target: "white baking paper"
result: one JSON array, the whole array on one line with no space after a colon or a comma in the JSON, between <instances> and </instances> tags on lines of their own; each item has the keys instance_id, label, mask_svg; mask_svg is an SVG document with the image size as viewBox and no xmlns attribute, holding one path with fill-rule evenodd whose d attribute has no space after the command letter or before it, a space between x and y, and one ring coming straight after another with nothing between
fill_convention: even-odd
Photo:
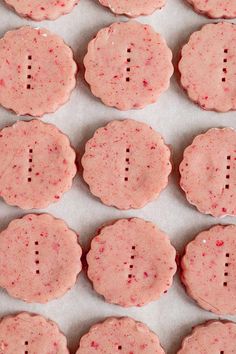
<instances>
[{"instance_id":1,"label":"white baking paper","mask_svg":"<svg viewBox=\"0 0 236 354\"><path fill-rule=\"evenodd\" d=\"M92 196L79 175L75 178L72 190L65 194L61 201L48 207L45 211L65 220L69 226L80 234L80 241L83 247L87 248L94 232L101 224L115 218L137 216L154 222L169 235L174 246L181 252L188 241L192 240L197 233L217 223L236 223L236 218L225 218L221 220L201 214L193 207L189 205L179 187L178 165L185 147L190 144L194 136L212 127L230 126L236 128L236 112L222 114L204 111L190 101L178 84L177 73L172 77L170 89L162 95L157 103L138 111L121 112L115 109L107 107L92 95L84 81L82 61L85 54L87 45L99 29L119 20L126 21L125 17L116 17L107 9L98 4L98 0L82 0L72 13L56 20L37 23L21 18L4 5L4 1L0 1L0 37L8 30L27 24L35 26L45 27L62 36L73 49L76 59L80 66L80 73L77 86L73 93L69 102L55 113L45 116L43 120L54 124L70 137L72 143L79 152L83 153L84 144L97 128L114 119L133 118L148 123L163 135L167 143L172 145L175 168L167 188L158 199L140 210L122 211L103 205ZM74 354L78 346L80 338L92 325L108 316L127 315L144 322L158 335L165 350L168 354L176 353L184 336L190 332L192 326L217 316L201 309L186 295L177 275L170 291L159 300L141 308L126 309L106 303L103 299L93 291L90 283L83 272L79 278L75 287L62 298L44 305L30 305L9 297L5 291L0 290L0 316L21 311L31 311L42 314L57 322L62 330L67 336L71 353ZM187 40L190 34L207 22L215 22L197 14L182 0L168 0L166 7L150 16L138 18L141 22L150 24L165 37L174 54L174 64L176 65L180 48ZM22 216L25 212L18 208L8 206L0 200L0 229L5 228L11 219ZM0 108L0 128L13 123L18 119L15 114ZM236 321L236 317L227 317L232 319Z\"/></svg>"}]
</instances>

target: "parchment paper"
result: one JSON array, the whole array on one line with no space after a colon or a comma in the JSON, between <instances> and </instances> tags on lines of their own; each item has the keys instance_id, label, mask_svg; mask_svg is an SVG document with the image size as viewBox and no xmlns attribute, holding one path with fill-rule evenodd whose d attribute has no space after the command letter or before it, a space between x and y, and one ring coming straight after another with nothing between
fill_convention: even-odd
<instances>
[{"instance_id":1,"label":"parchment paper","mask_svg":"<svg viewBox=\"0 0 236 354\"><path fill-rule=\"evenodd\" d=\"M47 28L63 37L74 50L75 57L80 66L80 72L77 86L73 93L69 102L55 113L44 117L43 120L56 124L64 132L68 134L74 147L82 154L85 141L91 137L96 129L113 119L132 118L148 123L163 135L167 143L172 145L175 168L167 188L158 199L140 210L119 211L114 208L105 206L92 196L79 175L75 178L72 190L65 194L60 202L52 205L44 211L51 213L55 216L65 219L69 226L79 233L82 246L86 249L97 227L111 219L126 217L137 216L154 222L169 235L174 246L181 252L187 242L193 239L198 232L217 223L236 223L236 218L217 219L200 213L188 204L178 185L179 179L177 169L184 149L192 140L194 136L212 127L230 126L236 128L236 113L232 112L224 114L204 111L190 101L179 86L177 73L172 77L170 89L162 95L157 103L138 111L121 112L105 106L93 96L84 81L82 62L88 41L92 39L98 30L116 21L126 21L125 17L117 17L95 0L82 0L71 14L62 17L55 21L48 21L37 23L20 18L0 1L0 37L8 30L28 24ZM192 326L217 316L201 309L186 295L177 275L170 291L159 300L141 308L124 309L107 303L93 291L90 283L83 272L79 278L75 287L62 298L44 305L30 305L9 297L5 291L0 290L0 316L21 311L30 311L42 314L56 321L67 336L71 353L74 354L78 346L80 337L88 330L91 325L111 315L128 315L144 322L157 333L164 348L168 354L174 354L180 346L182 338L190 332ZM207 22L215 22L197 14L182 0L168 0L166 7L150 16L138 18L141 22L150 24L165 37L174 54L174 62L176 66L180 48L187 41L190 34ZM5 228L11 219L22 216L25 212L17 208L8 206L0 200L0 229ZM13 123L18 119L14 114L0 107L0 128ZM236 321L236 317L230 318Z\"/></svg>"}]
</instances>

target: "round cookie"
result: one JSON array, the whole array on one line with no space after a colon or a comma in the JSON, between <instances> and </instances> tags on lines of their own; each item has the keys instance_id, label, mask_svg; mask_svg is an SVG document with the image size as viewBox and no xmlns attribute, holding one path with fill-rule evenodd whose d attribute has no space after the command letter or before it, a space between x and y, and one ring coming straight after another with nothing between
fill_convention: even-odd
<instances>
[{"instance_id":1,"label":"round cookie","mask_svg":"<svg viewBox=\"0 0 236 354\"><path fill-rule=\"evenodd\" d=\"M225 22L214 24L207 24L199 31L192 34L188 42L183 48L181 54L181 59L179 63L179 68L181 76L181 83L191 100L199 105L204 109L209 110L214 110L220 112L225 112L236 109L236 82L235 78L236 68L236 47L234 44L236 40L236 25Z\"/></svg>"},{"instance_id":2,"label":"round cookie","mask_svg":"<svg viewBox=\"0 0 236 354\"><path fill-rule=\"evenodd\" d=\"M236 314L236 225L217 225L206 231L201 232L195 239L187 245L184 256L182 259L182 280L186 287L188 294L203 308L218 314Z\"/></svg>"},{"instance_id":3,"label":"round cookie","mask_svg":"<svg viewBox=\"0 0 236 354\"><path fill-rule=\"evenodd\" d=\"M232 322L212 321L195 327L191 335L185 338L182 344L182 348L178 352L178 354L197 354L201 353L208 354L217 353L221 354L228 353L235 354L236 352L235 346L236 338L236 324Z\"/></svg>"},{"instance_id":4,"label":"round cookie","mask_svg":"<svg viewBox=\"0 0 236 354\"><path fill-rule=\"evenodd\" d=\"M0 104L6 108L14 111L19 115L27 115L39 117L46 113L54 112L69 99L70 95L76 84L75 75L77 71L77 67L73 57L72 51L64 42L60 37L51 33L47 30L26 26L19 29L7 32L4 37L0 40L0 62L5 64L0 66Z\"/></svg>"},{"instance_id":5,"label":"round cookie","mask_svg":"<svg viewBox=\"0 0 236 354\"><path fill-rule=\"evenodd\" d=\"M203 0L187 0L194 8L196 12L203 14L211 18L235 18L236 16L236 4L235 0L207 0L209 1Z\"/></svg>"},{"instance_id":6,"label":"round cookie","mask_svg":"<svg viewBox=\"0 0 236 354\"><path fill-rule=\"evenodd\" d=\"M37 354L69 354L67 347L67 341L64 335L59 330L58 326L52 321L47 319L42 316L28 313L21 313L17 315L5 317L0 321L0 349L3 354L23 353L28 354L32 353Z\"/></svg>"},{"instance_id":7,"label":"round cookie","mask_svg":"<svg viewBox=\"0 0 236 354\"><path fill-rule=\"evenodd\" d=\"M98 129L95 133L92 139L87 142L85 149L85 153L82 159L82 164L84 169L83 176L93 194L101 199L103 203L120 209L141 208L150 201L156 198L159 194L166 186L168 182L168 177L171 171L170 154L170 150L165 144L160 134L156 132L149 126L143 123L129 119L121 121L112 121L106 126Z\"/></svg>"},{"instance_id":8,"label":"round cookie","mask_svg":"<svg viewBox=\"0 0 236 354\"><path fill-rule=\"evenodd\" d=\"M165 5L166 1L167 0L146 0L142 1L136 0L99 0L99 1L102 5L110 8L112 12L119 15L124 14L130 17L137 17L141 15L149 15L153 13L156 9L160 9Z\"/></svg>"},{"instance_id":9,"label":"round cookie","mask_svg":"<svg viewBox=\"0 0 236 354\"><path fill-rule=\"evenodd\" d=\"M127 317L122 318L108 318L102 323L96 324L92 326L89 332L82 337L79 348L76 354L88 354L92 353L101 354L109 354L115 352L138 354L142 353L143 354L164 354L164 351L160 345L158 337L144 324Z\"/></svg>"},{"instance_id":10,"label":"round cookie","mask_svg":"<svg viewBox=\"0 0 236 354\"><path fill-rule=\"evenodd\" d=\"M93 94L102 100L104 104L115 107L121 110L140 109L152 103L156 102L160 94L168 88L170 79L173 73L173 67L171 62L172 54L170 50L167 46L165 40L148 25L144 25L135 21L120 23L115 23L108 27L100 30L95 38L88 44L88 52L84 59L85 71L85 78L89 85Z\"/></svg>"},{"instance_id":11,"label":"round cookie","mask_svg":"<svg viewBox=\"0 0 236 354\"><path fill-rule=\"evenodd\" d=\"M32 120L30 121L19 121L12 126L7 127L0 131L0 195L9 205L16 205L24 209L43 208L47 207L49 204L57 201L61 198L62 194L71 188L73 178L76 174L75 153L70 144L68 137L59 131L54 125L48 124L38 120Z\"/></svg>"},{"instance_id":12,"label":"round cookie","mask_svg":"<svg viewBox=\"0 0 236 354\"><path fill-rule=\"evenodd\" d=\"M68 13L72 11L73 7L78 4L79 0L39 0L41 1L35 0L4 0L10 6L21 16L29 18L36 21L49 20L55 20L60 16Z\"/></svg>"},{"instance_id":13,"label":"round cookie","mask_svg":"<svg viewBox=\"0 0 236 354\"><path fill-rule=\"evenodd\" d=\"M62 296L75 284L77 276L81 270L81 257L82 251L77 241L77 237L76 233L68 228L64 221L52 217L51 215L45 214L38 215L34 214L29 214L20 219L13 220L5 230L0 233L0 287L5 288L10 295L16 298L29 302L45 303Z\"/></svg>"},{"instance_id":14,"label":"round cookie","mask_svg":"<svg viewBox=\"0 0 236 354\"><path fill-rule=\"evenodd\" d=\"M180 172L181 176L180 185L185 192L188 200L191 204L195 205L200 212L212 215L216 217L229 215L233 216L236 215L236 134L235 130L228 128L218 129L214 128L196 137L191 145L185 149L183 160L180 165Z\"/></svg>"},{"instance_id":15,"label":"round cookie","mask_svg":"<svg viewBox=\"0 0 236 354\"><path fill-rule=\"evenodd\" d=\"M175 258L176 254L175 250L170 243L169 238L152 223L138 218L121 219L108 226L103 227L92 241L91 245L91 249L87 256L88 268L88 276L92 282L95 289L99 294L103 295L108 302L118 304L125 307L134 306L142 306L157 299L168 290L172 283L176 268Z\"/></svg>"}]
</instances>

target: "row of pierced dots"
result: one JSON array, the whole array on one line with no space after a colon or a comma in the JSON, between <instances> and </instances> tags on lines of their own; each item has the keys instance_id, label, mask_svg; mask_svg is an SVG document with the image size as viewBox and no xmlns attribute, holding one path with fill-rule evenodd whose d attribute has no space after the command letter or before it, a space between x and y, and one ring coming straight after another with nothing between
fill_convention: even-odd
<instances>
[{"instance_id":1,"label":"row of pierced dots","mask_svg":"<svg viewBox=\"0 0 236 354\"><path fill-rule=\"evenodd\" d=\"M226 259L225 268L226 268L227 268L227 269L226 269L225 269L224 276L227 277L228 275L228 266L229 267L228 259ZM227 287L227 283L228 285L227 281L224 281L223 285L226 287ZM230 254L229 256L229 253L226 253L226 258L229 258Z\"/></svg>"},{"instance_id":2,"label":"row of pierced dots","mask_svg":"<svg viewBox=\"0 0 236 354\"><path fill-rule=\"evenodd\" d=\"M38 265L39 263L38 257L39 253L39 250L38 252L37 247L34 248L36 248L35 253L36 257L35 264ZM39 244L39 242L37 241L35 241L35 246L38 246ZM40 274L40 273L39 269L36 269L36 274Z\"/></svg>"},{"instance_id":3,"label":"row of pierced dots","mask_svg":"<svg viewBox=\"0 0 236 354\"><path fill-rule=\"evenodd\" d=\"M27 69L28 67L27 82L27 86L26 86L28 90L31 89L31 85L30 81L32 77L31 75L32 63L32 56L30 55L28 55L28 65Z\"/></svg>"},{"instance_id":4,"label":"row of pierced dots","mask_svg":"<svg viewBox=\"0 0 236 354\"><path fill-rule=\"evenodd\" d=\"M32 178L31 179L32 165L33 160L32 157L33 149L30 148L29 151L29 164L28 173L29 171L28 178L28 182L31 182Z\"/></svg>"},{"instance_id":5,"label":"row of pierced dots","mask_svg":"<svg viewBox=\"0 0 236 354\"><path fill-rule=\"evenodd\" d=\"M227 68L224 66L222 70L224 74L228 74L227 73ZM227 63L228 60L226 54L223 59L223 62L226 63ZM222 82L225 82L226 80L226 75L224 75L222 78ZM224 49L224 53L227 54L228 54L228 49Z\"/></svg>"},{"instance_id":6,"label":"row of pierced dots","mask_svg":"<svg viewBox=\"0 0 236 354\"><path fill-rule=\"evenodd\" d=\"M25 341L24 345L27 347L28 347L28 341ZM29 354L28 350L25 350L24 354Z\"/></svg>"},{"instance_id":7,"label":"row of pierced dots","mask_svg":"<svg viewBox=\"0 0 236 354\"><path fill-rule=\"evenodd\" d=\"M127 59L127 63L130 63L131 62L131 58L129 56ZM131 69L128 65L126 68L127 73L128 71L129 73ZM126 82L129 82L130 81L130 77L128 75L126 78ZM129 47L127 50L127 53L131 53L131 49Z\"/></svg>"},{"instance_id":8,"label":"row of pierced dots","mask_svg":"<svg viewBox=\"0 0 236 354\"><path fill-rule=\"evenodd\" d=\"M227 167L226 165L227 170L230 170L231 166L230 163L231 165L231 157L229 154L227 157ZM231 179L230 178L230 174L229 171L227 171L226 178L227 180ZM225 187L225 189L229 189L230 187L229 182L228 180L226 184Z\"/></svg>"},{"instance_id":9,"label":"row of pierced dots","mask_svg":"<svg viewBox=\"0 0 236 354\"><path fill-rule=\"evenodd\" d=\"M135 257L134 253L135 247L136 246L132 246L132 250L131 259L133 260ZM130 271L131 273L131 271L133 268L134 267L133 264L130 264L129 267ZM130 273L128 275L129 280L130 279L132 278L132 274Z\"/></svg>"},{"instance_id":10,"label":"row of pierced dots","mask_svg":"<svg viewBox=\"0 0 236 354\"><path fill-rule=\"evenodd\" d=\"M130 149L128 148L126 148L126 158L125 160L126 164L125 171L125 175L124 179L127 183L128 179L128 175L127 177L128 174L130 161L129 157Z\"/></svg>"}]
</instances>

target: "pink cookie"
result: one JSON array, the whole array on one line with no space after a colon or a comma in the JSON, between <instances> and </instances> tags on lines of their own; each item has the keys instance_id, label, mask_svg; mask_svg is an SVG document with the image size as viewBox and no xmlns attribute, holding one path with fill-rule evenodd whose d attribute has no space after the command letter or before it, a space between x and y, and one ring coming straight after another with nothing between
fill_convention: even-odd
<instances>
[{"instance_id":1,"label":"pink cookie","mask_svg":"<svg viewBox=\"0 0 236 354\"><path fill-rule=\"evenodd\" d=\"M166 0L146 0L142 1L136 0L99 0L100 3L104 6L108 7L116 14L124 14L130 17L136 17L142 15L149 15L153 13L156 9L161 9L165 4Z\"/></svg>"},{"instance_id":2,"label":"pink cookie","mask_svg":"<svg viewBox=\"0 0 236 354\"><path fill-rule=\"evenodd\" d=\"M65 337L59 330L58 326L53 322L39 315L35 315L27 313L21 313L15 316L10 316L3 318L0 322L0 353L3 354L49 354L69 354L67 347L67 342Z\"/></svg>"},{"instance_id":3,"label":"pink cookie","mask_svg":"<svg viewBox=\"0 0 236 354\"><path fill-rule=\"evenodd\" d=\"M108 318L102 323L97 324L91 327L90 331L82 337L79 348L76 354L109 354L113 353L152 354L164 354L164 351L160 345L158 337L144 324L127 317L122 318Z\"/></svg>"},{"instance_id":4,"label":"pink cookie","mask_svg":"<svg viewBox=\"0 0 236 354\"><path fill-rule=\"evenodd\" d=\"M96 291L105 297L108 302L118 304L125 307L134 306L142 306L150 302L158 299L162 294L168 290L172 283L173 277L176 271L176 266L175 259L176 253L167 236L153 224L138 218L120 219L113 224L102 228L99 233L93 240L91 244L91 249L87 256L88 268L88 276L92 282Z\"/></svg>"},{"instance_id":5,"label":"pink cookie","mask_svg":"<svg viewBox=\"0 0 236 354\"><path fill-rule=\"evenodd\" d=\"M89 43L87 55L85 56L84 63L86 69L85 74L85 78L91 88L92 93L103 101L107 106L113 106L121 110L140 109L149 104L156 102L160 94L168 88L170 79L173 73L173 67L171 62L172 54L170 50L167 46L165 40L148 25L144 25L135 21L131 21L123 23L115 23L110 26L99 31L96 37Z\"/></svg>"},{"instance_id":6,"label":"pink cookie","mask_svg":"<svg viewBox=\"0 0 236 354\"><path fill-rule=\"evenodd\" d=\"M5 230L0 235L0 286L6 289L8 293L12 296L28 302L33 302L44 303L62 296L75 284L77 276L81 270L81 263L80 259L82 251L77 241L77 235L61 220L53 218L51 215L45 214L38 215L34 214L29 214L20 219L13 220Z\"/></svg>"},{"instance_id":7,"label":"pink cookie","mask_svg":"<svg viewBox=\"0 0 236 354\"><path fill-rule=\"evenodd\" d=\"M196 12L202 13L211 18L235 18L236 16L236 4L235 0L187 0L194 8Z\"/></svg>"},{"instance_id":8,"label":"pink cookie","mask_svg":"<svg viewBox=\"0 0 236 354\"><path fill-rule=\"evenodd\" d=\"M47 20L45 19L54 20L60 16L68 13L72 11L73 7L78 4L79 0L39 0L41 1L35 0L5 0L6 3L15 9L15 10L19 15L38 21Z\"/></svg>"},{"instance_id":9,"label":"pink cookie","mask_svg":"<svg viewBox=\"0 0 236 354\"><path fill-rule=\"evenodd\" d=\"M73 59L73 54L71 50L59 36L52 34L46 29L32 28L28 26L19 29L7 32L4 37L0 40L0 68L0 104L6 108L13 110L19 115L41 116L46 113L54 112L69 99L72 90L74 89L76 82L75 76L77 69L76 63Z\"/></svg>"},{"instance_id":10,"label":"pink cookie","mask_svg":"<svg viewBox=\"0 0 236 354\"><path fill-rule=\"evenodd\" d=\"M187 92L190 99L198 104L203 108L207 110L213 110L223 112L236 109L236 82L235 78L236 72L236 25L224 22L222 23L205 25L201 30L192 34L189 41L182 49L182 57L179 63L179 68L181 75L181 83L183 87Z\"/></svg>"},{"instance_id":11,"label":"pink cookie","mask_svg":"<svg viewBox=\"0 0 236 354\"><path fill-rule=\"evenodd\" d=\"M205 309L218 314L236 314L236 225L231 225L225 226L221 225L217 225L206 231L202 232L191 242L187 245L185 254L182 260L182 279L190 296L197 301L199 305Z\"/></svg>"},{"instance_id":12,"label":"pink cookie","mask_svg":"<svg viewBox=\"0 0 236 354\"><path fill-rule=\"evenodd\" d=\"M185 150L183 160L180 166L181 179L180 184L185 193L188 200L191 204L195 205L200 212L212 215L218 217L228 215L236 216L236 132L230 128L222 129L211 129L204 134L197 136L189 147Z\"/></svg>"},{"instance_id":13,"label":"pink cookie","mask_svg":"<svg viewBox=\"0 0 236 354\"><path fill-rule=\"evenodd\" d=\"M178 354L211 354L215 353L224 354L236 354L236 349L235 345L236 341L236 324L232 322L211 321L199 326L195 327L191 335L185 338L182 344L182 347Z\"/></svg>"},{"instance_id":14,"label":"pink cookie","mask_svg":"<svg viewBox=\"0 0 236 354\"><path fill-rule=\"evenodd\" d=\"M90 187L92 193L101 199L103 203L111 206L115 206L120 209L141 208L150 201L156 198L159 194L166 186L168 182L168 177L171 171L170 154L170 150L165 144L161 135L145 124L134 120L126 120L122 121L113 121L106 126L97 130L94 135L86 144L85 153L82 159L82 164L84 169L83 176Z\"/></svg>"},{"instance_id":15,"label":"pink cookie","mask_svg":"<svg viewBox=\"0 0 236 354\"><path fill-rule=\"evenodd\" d=\"M45 208L51 203L58 201L61 197L63 193L70 189L72 184L72 180L76 173L75 158L75 153L71 146L68 138L53 125L44 123L38 120L33 120L29 122L23 121L19 121L12 126L4 128L0 133L0 195L9 205L16 205L24 209L41 208Z\"/></svg>"}]
</instances>

